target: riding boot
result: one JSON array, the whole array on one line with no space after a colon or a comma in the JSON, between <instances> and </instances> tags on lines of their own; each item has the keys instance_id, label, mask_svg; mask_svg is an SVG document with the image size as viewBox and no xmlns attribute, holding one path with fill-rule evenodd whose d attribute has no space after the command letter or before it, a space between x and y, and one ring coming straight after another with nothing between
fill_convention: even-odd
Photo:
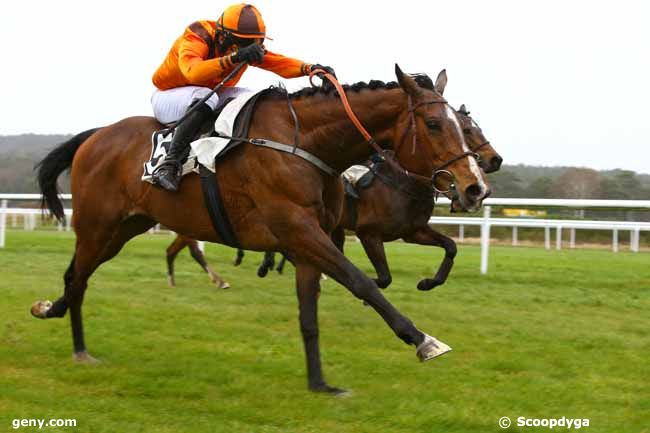
<instances>
[{"instance_id":1,"label":"riding boot","mask_svg":"<svg viewBox=\"0 0 650 433\"><path fill-rule=\"evenodd\" d=\"M179 185L181 178L182 164L189 154L191 141L198 131L203 122L207 120L213 112L211 107L204 103L202 103L180 124L176 128L171 142L169 151L161 164L156 169L152 175L153 182L167 190L174 192L178 190Z\"/></svg>"}]
</instances>

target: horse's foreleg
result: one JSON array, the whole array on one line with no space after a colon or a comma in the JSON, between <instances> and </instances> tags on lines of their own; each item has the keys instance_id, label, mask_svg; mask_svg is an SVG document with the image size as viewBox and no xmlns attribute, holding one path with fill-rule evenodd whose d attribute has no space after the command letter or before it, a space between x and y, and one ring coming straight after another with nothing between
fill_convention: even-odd
<instances>
[{"instance_id":1,"label":"horse's foreleg","mask_svg":"<svg viewBox=\"0 0 650 433\"><path fill-rule=\"evenodd\" d=\"M237 250L237 254L234 262L234 266L239 266L242 262L244 255L244 250L239 248Z\"/></svg>"},{"instance_id":2,"label":"horse's foreleg","mask_svg":"<svg viewBox=\"0 0 650 433\"><path fill-rule=\"evenodd\" d=\"M455 242L450 238L434 230L427 226L419 229L408 236L404 237L405 242L414 243L422 245L429 245L441 247L445 250L445 255L434 278L430 278L422 279L416 287L420 290L426 291L442 284L445 282L453 266L453 262L457 252L457 248Z\"/></svg>"},{"instance_id":3,"label":"horse's foreleg","mask_svg":"<svg viewBox=\"0 0 650 433\"><path fill-rule=\"evenodd\" d=\"M365 234L358 234L361 243L377 274L377 278L375 281L379 288L383 289L389 286L392 282L392 278L387 261L383 242L380 236L373 234L363 233Z\"/></svg>"},{"instance_id":4,"label":"horse's foreleg","mask_svg":"<svg viewBox=\"0 0 650 433\"><path fill-rule=\"evenodd\" d=\"M397 336L406 343L417 346L417 355L422 360L428 360L447 352L451 348L418 330L408 318L404 316L382 295L375 282L366 276L347 259L336 247L328 236L317 225L311 226L303 223L308 218L303 218L297 226L301 228L300 232L295 234L292 240L292 250L297 252L301 258L327 274L346 287L357 297L365 301L377 311Z\"/></svg>"},{"instance_id":5,"label":"horse's foreleg","mask_svg":"<svg viewBox=\"0 0 650 433\"><path fill-rule=\"evenodd\" d=\"M191 255L196 262L202 267L209 276L212 282L219 288L225 289L230 287L230 285L208 266L207 262L203 253L200 249L196 240L193 239L187 242Z\"/></svg>"},{"instance_id":6,"label":"horse's foreleg","mask_svg":"<svg viewBox=\"0 0 650 433\"><path fill-rule=\"evenodd\" d=\"M337 394L344 392L343 390L327 385L323 377L320 358L319 341L319 332L317 315L318 299L320 292L320 271L316 268L310 265L303 263L296 263L296 281L297 293L299 304L299 314L300 328L302 335L305 349L309 389L316 392L325 392Z\"/></svg>"}]
</instances>

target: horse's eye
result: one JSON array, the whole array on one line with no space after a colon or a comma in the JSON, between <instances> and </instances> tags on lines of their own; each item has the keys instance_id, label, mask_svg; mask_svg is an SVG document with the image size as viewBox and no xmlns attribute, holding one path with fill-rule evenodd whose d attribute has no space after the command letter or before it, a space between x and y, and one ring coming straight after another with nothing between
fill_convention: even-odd
<instances>
[{"instance_id":1,"label":"horse's eye","mask_svg":"<svg viewBox=\"0 0 650 433\"><path fill-rule=\"evenodd\" d=\"M471 129L469 128L464 128L463 131L464 134L469 134L471 133Z\"/></svg>"},{"instance_id":2,"label":"horse's eye","mask_svg":"<svg viewBox=\"0 0 650 433\"><path fill-rule=\"evenodd\" d=\"M435 120L427 120L426 123L427 127L431 130L433 131L437 131L441 129L441 126L439 122Z\"/></svg>"}]
</instances>

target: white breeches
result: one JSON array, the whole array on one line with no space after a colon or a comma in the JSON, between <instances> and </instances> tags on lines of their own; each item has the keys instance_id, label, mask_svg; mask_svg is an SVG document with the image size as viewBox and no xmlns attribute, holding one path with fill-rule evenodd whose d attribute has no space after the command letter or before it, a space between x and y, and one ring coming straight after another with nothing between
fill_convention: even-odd
<instances>
[{"instance_id":1,"label":"white breeches","mask_svg":"<svg viewBox=\"0 0 650 433\"><path fill-rule=\"evenodd\" d=\"M197 86L184 86L162 91L157 89L151 97L151 101L155 118L163 124L171 123L181 118L188 108L194 101L199 100L208 94L211 90L210 88ZM220 101L224 101L230 97L235 97L239 94L249 90L245 88L231 87L224 87L217 94L213 94L206 102L214 111L220 105Z\"/></svg>"}]
</instances>

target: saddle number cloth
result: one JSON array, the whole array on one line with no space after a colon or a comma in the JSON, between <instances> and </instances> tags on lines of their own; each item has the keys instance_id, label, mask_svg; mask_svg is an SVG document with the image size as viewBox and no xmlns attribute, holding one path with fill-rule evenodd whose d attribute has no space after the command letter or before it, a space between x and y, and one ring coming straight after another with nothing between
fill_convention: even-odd
<instances>
[{"instance_id":1,"label":"saddle number cloth","mask_svg":"<svg viewBox=\"0 0 650 433\"><path fill-rule=\"evenodd\" d=\"M215 169L214 160L229 143L231 139L211 136L207 136L191 142L191 150L187 160L183 165L182 176L192 172L199 173L199 163L214 173ZM252 91L240 94L225 106L215 122L214 131L218 134L232 136L237 116L245 104L260 91ZM152 183L152 173L163 160L169 149L172 137L167 128L153 132L151 157L145 162L142 180Z\"/></svg>"}]
</instances>

